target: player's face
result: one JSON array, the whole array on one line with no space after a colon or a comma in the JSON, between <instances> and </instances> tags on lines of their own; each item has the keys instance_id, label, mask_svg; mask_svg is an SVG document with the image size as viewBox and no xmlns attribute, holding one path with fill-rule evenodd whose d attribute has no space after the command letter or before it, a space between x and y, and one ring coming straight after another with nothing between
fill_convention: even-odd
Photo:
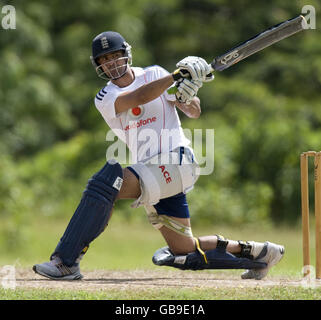
<instances>
[{"instance_id":1,"label":"player's face","mask_svg":"<svg viewBox=\"0 0 321 320\"><path fill-rule=\"evenodd\" d=\"M105 54L97 58L97 61L100 66L110 79L116 79L122 76L125 72L126 71L128 58L123 56L125 55L124 54L122 50L114 52Z\"/></svg>"}]
</instances>

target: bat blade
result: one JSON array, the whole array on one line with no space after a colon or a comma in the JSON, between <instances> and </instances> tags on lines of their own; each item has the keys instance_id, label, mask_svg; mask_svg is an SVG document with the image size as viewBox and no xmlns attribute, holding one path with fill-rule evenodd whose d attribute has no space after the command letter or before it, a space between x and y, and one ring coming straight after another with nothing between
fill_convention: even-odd
<instances>
[{"instance_id":1,"label":"bat blade","mask_svg":"<svg viewBox=\"0 0 321 320\"><path fill-rule=\"evenodd\" d=\"M304 17L302 15L278 24L262 32L233 48L224 54L215 58L211 64L213 70L222 71L226 69L240 61L265 48L304 29L307 27L307 23Z\"/></svg>"}]
</instances>

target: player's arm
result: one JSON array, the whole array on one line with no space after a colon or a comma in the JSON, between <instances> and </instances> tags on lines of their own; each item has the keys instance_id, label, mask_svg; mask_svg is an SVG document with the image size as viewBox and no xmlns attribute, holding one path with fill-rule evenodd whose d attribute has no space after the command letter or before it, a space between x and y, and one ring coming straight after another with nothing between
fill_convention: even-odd
<instances>
[{"instance_id":1,"label":"player's arm","mask_svg":"<svg viewBox=\"0 0 321 320\"><path fill-rule=\"evenodd\" d=\"M177 107L178 108L186 115L190 118L199 118L201 113L200 100L198 97L194 97L191 101L190 104L182 103L176 100L175 102L172 102L172 105Z\"/></svg>"},{"instance_id":2,"label":"player's arm","mask_svg":"<svg viewBox=\"0 0 321 320\"><path fill-rule=\"evenodd\" d=\"M115 110L116 114L126 111L134 107L145 104L157 98L174 83L174 78L177 69L174 73L146 84L137 89L130 92L125 92L118 96L115 102ZM210 74L210 65L208 65L204 59L194 56L185 58L179 62L176 66L187 71L191 78L191 82L196 82L197 87L201 86L202 81L209 81L206 75ZM191 97L181 92L179 94L179 102L189 104L195 95ZM181 78L182 85L177 88L181 88L186 89L186 83ZM188 96L188 100L184 99ZM212 75L211 80L214 78ZM187 85L189 87L190 82ZM195 83L192 84L194 87ZM177 80L176 76L175 80Z\"/></svg>"},{"instance_id":3,"label":"player's arm","mask_svg":"<svg viewBox=\"0 0 321 320\"><path fill-rule=\"evenodd\" d=\"M157 98L167 89L173 84L174 80L172 74L143 85L137 89L130 92L123 93L118 96L115 102L115 108L116 114L126 111L134 107L145 104Z\"/></svg>"}]
</instances>

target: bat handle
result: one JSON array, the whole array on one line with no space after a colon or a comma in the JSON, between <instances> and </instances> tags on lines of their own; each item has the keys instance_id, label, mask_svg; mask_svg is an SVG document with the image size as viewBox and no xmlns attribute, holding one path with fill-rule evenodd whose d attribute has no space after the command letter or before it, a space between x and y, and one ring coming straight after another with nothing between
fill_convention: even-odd
<instances>
[{"instance_id":1,"label":"bat handle","mask_svg":"<svg viewBox=\"0 0 321 320\"><path fill-rule=\"evenodd\" d=\"M187 70L183 69L176 69L173 73L172 75L175 82L176 81L177 81L184 78L188 78L191 79L190 73Z\"/></svg>"},{"instance_id":2,"label":"bat handle","mask_svg":"<svg viewBox=\"0 0 321 320\"><path fill-rule=\"evenodd\" d=\"M191 79L190 73L186 70L182 69L176 69L172 74L174 81L177 81L181 79L187 78ZM175 94L178 90L177 85L170 87L167 91L168 94Z\"/></svg>"}]
</instances>

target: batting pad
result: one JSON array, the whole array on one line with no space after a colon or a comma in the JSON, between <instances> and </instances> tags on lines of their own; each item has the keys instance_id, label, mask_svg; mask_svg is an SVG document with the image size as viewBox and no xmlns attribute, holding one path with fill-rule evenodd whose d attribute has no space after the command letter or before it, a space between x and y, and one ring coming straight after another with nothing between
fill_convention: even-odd
<instances>
[{"instance_id":1,"label":"batting pad","mask_svg":"<svg viewBox=\"0 0 321 320\"><path fill-rule=\"evenodd\" d=\"M163 247L155 252L152 259L153 263L159 266L169 266L177 268L184 270L192 270L215 269L257 269L264 268L268 265L265 263L256 261L245 258L239 258L228 252L223 247L210 250L204 252L207 259L198 251L193 252L186 255L179 255L175 256L168 247Z\"/></svg>"},{"instance_id":2,"label":"batting pad","mask_svg":"<svg viewBox=\"0 0 321 320\"><path fill-rule=\"evenodd\" d=\"M66 266L73 266L83 250L87 248L92 241L104 230L108 223L115 199L119 192L123 181L123 174L121 166L115 160L109 160L105 166L90 179L84 192L80 203L70 221L64 234L52 255L58 255Z\"/></svg>"}]
</instances>

